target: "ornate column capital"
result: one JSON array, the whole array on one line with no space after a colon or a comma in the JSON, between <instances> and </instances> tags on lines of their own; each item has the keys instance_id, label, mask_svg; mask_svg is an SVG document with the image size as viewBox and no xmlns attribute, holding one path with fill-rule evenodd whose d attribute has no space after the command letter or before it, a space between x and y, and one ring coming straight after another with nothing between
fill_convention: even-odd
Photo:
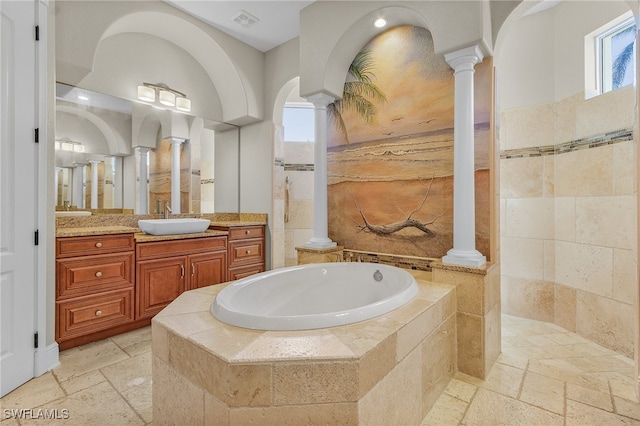
<instances>
[{"instance_id":1,"label":"ornate column capital","mask_svg":"<svg viewBox=\"0 0 640 426\"><path fill-rule=\"evenodd\" d=\"M482 62L484 56L479 46L477 45L474 45L445 54L444 59L455 71L472 70L475 64Z\"/></svg>"},{"instance_id":2,"label":"ornate column capital","mask_svg":"<svg viewBox=\"0 0 640 426\"><path fill-rule=\"evenodd\" d=\"M325 108L331 103L335 101L333 97L324 93L317 93L306 98L308 102L313 103L315 108Z\"/></svg>"}]
</instances>

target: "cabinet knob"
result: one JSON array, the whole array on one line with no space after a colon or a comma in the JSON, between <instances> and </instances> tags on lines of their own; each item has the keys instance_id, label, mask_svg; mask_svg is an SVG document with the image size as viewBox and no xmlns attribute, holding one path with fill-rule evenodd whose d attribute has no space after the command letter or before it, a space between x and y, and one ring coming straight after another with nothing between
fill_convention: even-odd
<instances>
[{"instance_id":1,"label":"cabinet knob","mask_svg":"<svg viewBox=\"0 0 640 426\"><path fill-rule=\"evenodd\" d=\"M96 277L100 277L102 276L102 272L100 271L96 272L95 275Z\"/></svg>"},{"instance_id":2,"label":"cabinet knob","mask_svg":"<svg viewBox=\"0 0 640 426\"><path fill-rule=\"evenodd\" d=\"M246 250L246 254L250 254L252 252L250 250Z\"/></svg>"},{"instance_id":3,"label":"cabinet knob","mask_svg":"<svg viewBox=\"0 0 640 426\"><path fill-rule=\"evenodd\" d=\"M95 247L100 248L102 247L102 243L101 242L97 242L95 245Z\"/></svg>"},{"instance_id":4,"label":"cabinet knob","mask_svg":"<svg viewBox=\"0 0 640 426\"><path fill-rule=\"evenodd\" d=\"M102 315L102 311L100 310L98 310L95 312L95 316L100 316Z\"/></svg>"},{"instance_id":5,"label":"cabinet knob","mask_svg":"<svg viewBox=\"0 0 640 426\"><path fill-rule=\"evenodd\" d=\"M245 232L246 234L250 234L252 232L250 230L246 230Z\"/></svg>"}]
</instances>

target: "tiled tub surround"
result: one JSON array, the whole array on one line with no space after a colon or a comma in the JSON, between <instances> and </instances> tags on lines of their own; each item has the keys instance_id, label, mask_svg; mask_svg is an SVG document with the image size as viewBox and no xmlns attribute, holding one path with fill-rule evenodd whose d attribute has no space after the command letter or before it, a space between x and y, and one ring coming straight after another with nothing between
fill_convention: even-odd
<instances>
[{"instance_id":1,"label":"tiled tub surround","mask_svg":"<svg viewBox=\"0 0 640 426\"><path fill-rule=\"evenodd\" d=\"M234 327L219 322L210 313L210 305L222 286L213 286L184 293L154 318L152 327L153 343L153 390L154 424L292 424L419 424L446 386L456 370L455 286L427 283L416 273L420 289L416 298L404 306L383 316L355 324L319 330L287 332L259 331Z\"/></svg>"},{"instance_id":2,"label":"tiled tub surround","mask_svg":"<svg viewBox=\"0 0 640 426\"><path fill-rule=\"evenodd\" d=\"M634 357L634 346L637 323L637 156L636 137L632 131L635 119L635 92L629 87L585 101L582 93L554 103L524 107L501 113L501 223L502 307L503 313L554 323L629 357Z\"/></svg>"}]
</instances>

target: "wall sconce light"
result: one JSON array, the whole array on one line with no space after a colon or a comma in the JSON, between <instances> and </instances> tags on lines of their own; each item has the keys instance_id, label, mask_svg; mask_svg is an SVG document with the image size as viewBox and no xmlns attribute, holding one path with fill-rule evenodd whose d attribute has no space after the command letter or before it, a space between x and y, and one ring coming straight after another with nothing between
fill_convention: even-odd
<instances>
[{"instance_id":1,"label":"wall sconce light","mask_svg":"<svg viewBox=\"0 0 640 426\"><path fill-rule=\"evenodd\" d=\"M163 105L176 108L181 111L188 112L191 110L191 101L186 96L186 95L163 84L154 84L146 82L138 86L138 98L143 101L148 102L155 102L157 97L159 102Z\"/></svg>"},{"instance_id":2,"label":"wall sconce light","mask_svg":"<svg viewBox=\"0 0 640 426\"><path fill-rule=\"evenodd\" d=\"M77 152L85 152L85 148L83 144L79 142L73 141L67 138L61 139L55 139L55 149L58 150Z\"/></svg>"}]
</instances>

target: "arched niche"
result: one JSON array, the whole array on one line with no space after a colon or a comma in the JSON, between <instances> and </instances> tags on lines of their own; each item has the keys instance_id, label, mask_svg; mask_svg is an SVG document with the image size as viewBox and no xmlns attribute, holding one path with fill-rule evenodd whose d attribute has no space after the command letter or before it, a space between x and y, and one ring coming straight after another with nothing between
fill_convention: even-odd
<instances>
[{"instance_id":1,"label":"arched niche","mask_svg":"<svg viewBox=\"0 0 640 426\"><path fill-rule=\"evenodd\" d=\"M240 125L257 121L262 118L262 81L257 76L260 66L255 66L259 59L259 51L244 52L248 47L201 23L169 5L153 2L64 2L57 6L57 26L78 27L78 22L92 21L83 31L82 37L73 37L74 31L62 31L56 46L56 66L58 78L67 83L81 86L83 81L94 69L96 55L104 41L117 35L134 33L150 35L175 45L192 57L206 73L219 97L222 110L222 117L204 117ZM88 88L128 99L135 99L135 88L143 82L135 80L125 86L109 87L110 81L102 81L99 87ZM182 81L188 81L188 75L184 74ZM154 75L153 69L149 69L149 75Z\"/></svg>"},{"instance_id":2,"label":"arched niche","mask_svg":"<svg viewBox=\"0 0 640 426\"><path fill-rule=\"evenodd\" d=\"M130 154L130 147L127 142L120 135L115 132L113 127L102 118L88 110L59 104L56 108L58 113L63 114L68 114L78 119L73 122L89 124L93 128L101 135L106 146L106 152L101 151L97 153L119 156ZM65 135L74 140L87 140L84 138ZM63 123L58 125L60 130L63 130Z\"/></svg>"},{"instance_id":3,"label":"arched niche","mask_svg":"<svg viewBox=\"0 0 640 426\"><path fill-rule=\"evenodd\" d=\"M301 97L307 97L316 93L325 93L336 98L340 97L349 65L359 50L372 38L390 28L401 25L412 25L425 28L431 32L436 54L442 54L460 49L471 45L480 45L485 55L491 54L491 16L486 2L417 2L399 6L380 7L376 2L334 2L329 5L322 2L316 2L301 11L300 60ZM388 24L383 28L376 28L372 23L379 17L384 17ZM434 15L440 19L431 19Z\"/></svg>"}]
</instances>

